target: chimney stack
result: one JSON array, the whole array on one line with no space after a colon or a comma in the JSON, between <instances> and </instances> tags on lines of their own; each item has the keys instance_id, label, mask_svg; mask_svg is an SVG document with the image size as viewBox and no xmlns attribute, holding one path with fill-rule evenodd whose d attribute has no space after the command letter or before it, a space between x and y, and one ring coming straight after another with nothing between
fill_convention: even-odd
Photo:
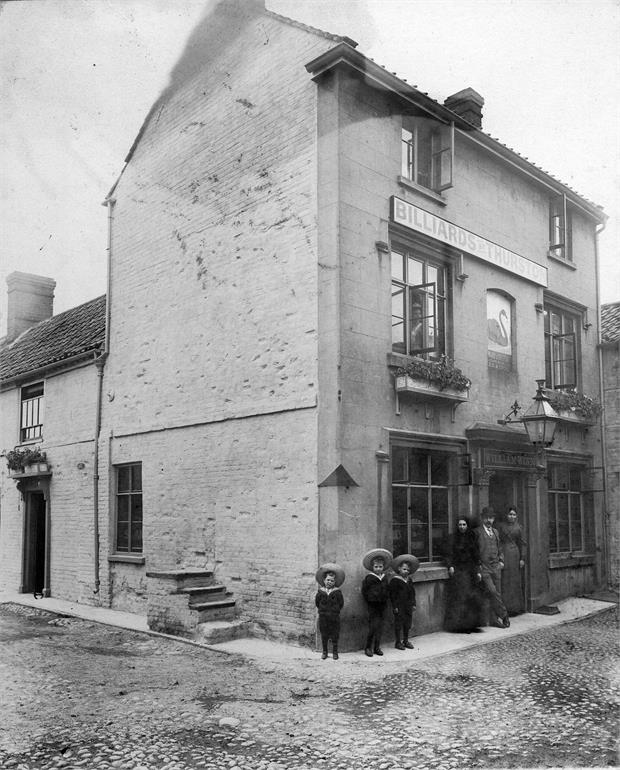
<instances>
[{"instance_id":1,"label":"chimney stack","mask_svg":"<svg viewBox=\"0 0 620 770\"><path fill-rule=\"evenodd\" d=\"M484 104L484 98L472 88L468 87L448 97L444 102L445 106L476 127L481 129L482 121L482 108Z\"/></svg>"},{"instance_id":2,"label":"chimney stack","mask_svg":"<svg viewBox=\"0 0 620 770\"><path fill-rule=\"evenodd\" d=\"M6 342L11 342L27 329L35 324L52 316L54 293L56 282L50 278L16 271L7 276L8 296L7 321L7 333Z\"/></svg>"}]
</instances>

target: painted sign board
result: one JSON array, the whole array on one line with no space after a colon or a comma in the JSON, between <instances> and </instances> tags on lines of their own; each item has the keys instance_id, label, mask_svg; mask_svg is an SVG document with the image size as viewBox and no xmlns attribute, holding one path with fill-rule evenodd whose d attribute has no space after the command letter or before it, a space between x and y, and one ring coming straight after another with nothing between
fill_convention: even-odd
<instances>
[{"instance_id":1,"label":"painted sign board","mask_svg":"<svg viewBox=\"0 0 620 770\"><path fill-rule=\"evenodd\" d=\"M497 450L483 449L483 463L485 467L505 468L516 469L531 469L536 468L537 461L536 455L502 450Z\"/></svg>"},{"instance_id":2,"label":"painted sign board","mask_svg":"<svg viewBox=\"0 0 620 770\"><path fill-rule=\"evenodd\" d=\"M547 268L467 230L397 197L391 196L391 216L393 221L415 231L425 234L459 250L539 285L547 287Z\"/></svg>"}]
</instances>

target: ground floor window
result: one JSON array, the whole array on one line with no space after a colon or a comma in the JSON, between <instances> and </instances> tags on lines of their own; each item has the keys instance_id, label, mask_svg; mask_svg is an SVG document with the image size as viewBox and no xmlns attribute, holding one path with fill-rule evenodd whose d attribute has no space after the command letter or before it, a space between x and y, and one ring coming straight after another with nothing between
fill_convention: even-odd
<instances>
[{"instance_id":1,"label":"ground floor window","mask_svg":"<svg viewBox=\"0 0 620 770\"><path fill-rule=\"evenodd\" d=\"M143 547L142 533L143 523L142 488L142 470L141 463L115 466L116 500L116 517L115 548L117 553L142 553Z\"/></svg>"},{"instance_id":2,"label":"ground floor window","mask_svg":"<svg viewBox=\"0 0 620 770\"><path fill-rule=\"evenodd\" d=\"M584 489L584 466L565 463L549 463L548 470L549 541L550 553L587 552L591 546L592 507L589 503L591 497Z\"/></svg>"},{"instance_id":3,"label":"ground floor window","mask_svg":"<svg viewBox=\"0 0 620 770\"><path fill-rule=\"evenodd\" d=\"M396 444L392 446L392 501L393 547L394 555L413 553L424 563L439 560L444 554L446 541L452 525L452 502L451 469L454 453Z\"/></svg>"}]
</instances>

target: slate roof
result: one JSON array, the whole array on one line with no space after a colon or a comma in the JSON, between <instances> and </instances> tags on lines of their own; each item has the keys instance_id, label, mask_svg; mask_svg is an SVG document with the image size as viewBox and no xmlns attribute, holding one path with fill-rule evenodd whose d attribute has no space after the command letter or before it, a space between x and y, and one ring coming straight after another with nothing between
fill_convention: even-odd
<instances>
[{"instance_id":1,"label":"slate roof","mask_svg":"<svg viewBox=\"0 0 620 770\"><path fill-rule=\"evenodd\" d=\"M104 295L33 325L12 342L0 349L0 383L10 380L42 368L56 364L80 354L84 354L102 347L105 340L106 296Z\"/></svg>"},{"instance_id":2,"label":"slate roof","mask_svg":"<svg viewBox=\"0 0 620 770\"><path fill-rule=\"evenodd\" d=\"M620 341L620 301L611 303L601 305L601 335L602 343L612 343Z\"/></svg>"}]
</instances>

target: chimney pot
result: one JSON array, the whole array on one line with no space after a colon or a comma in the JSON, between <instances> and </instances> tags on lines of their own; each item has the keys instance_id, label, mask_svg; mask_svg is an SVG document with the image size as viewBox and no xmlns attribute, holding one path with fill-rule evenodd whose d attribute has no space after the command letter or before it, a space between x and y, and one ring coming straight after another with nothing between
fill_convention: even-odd
<instances>
[{"instance_id":1,"label":"chimney pot","mask_svg":"<svg viewBox=\"0 0 620 770\"><path fill-rule=\"evenodd\" d=\"M482 108L484 104L484 98L476 91L472 88L468 87L446 98L443 105L445 106L476 127L481 129L482 121Z\"/></svg>"},{"instance_id":2,"label":"chimney pot","mask_svg":"<svg viewBox=\"0 0 620 770\"><path fill-rule=\"evenodd\" d=\"M7 334L6 341L10 342L17 338L21 333L35 324L52 316L54 293L56 282L52 278L14 271L6 279L8 290L7 317Z\"/></svg>"}]
</instances>

